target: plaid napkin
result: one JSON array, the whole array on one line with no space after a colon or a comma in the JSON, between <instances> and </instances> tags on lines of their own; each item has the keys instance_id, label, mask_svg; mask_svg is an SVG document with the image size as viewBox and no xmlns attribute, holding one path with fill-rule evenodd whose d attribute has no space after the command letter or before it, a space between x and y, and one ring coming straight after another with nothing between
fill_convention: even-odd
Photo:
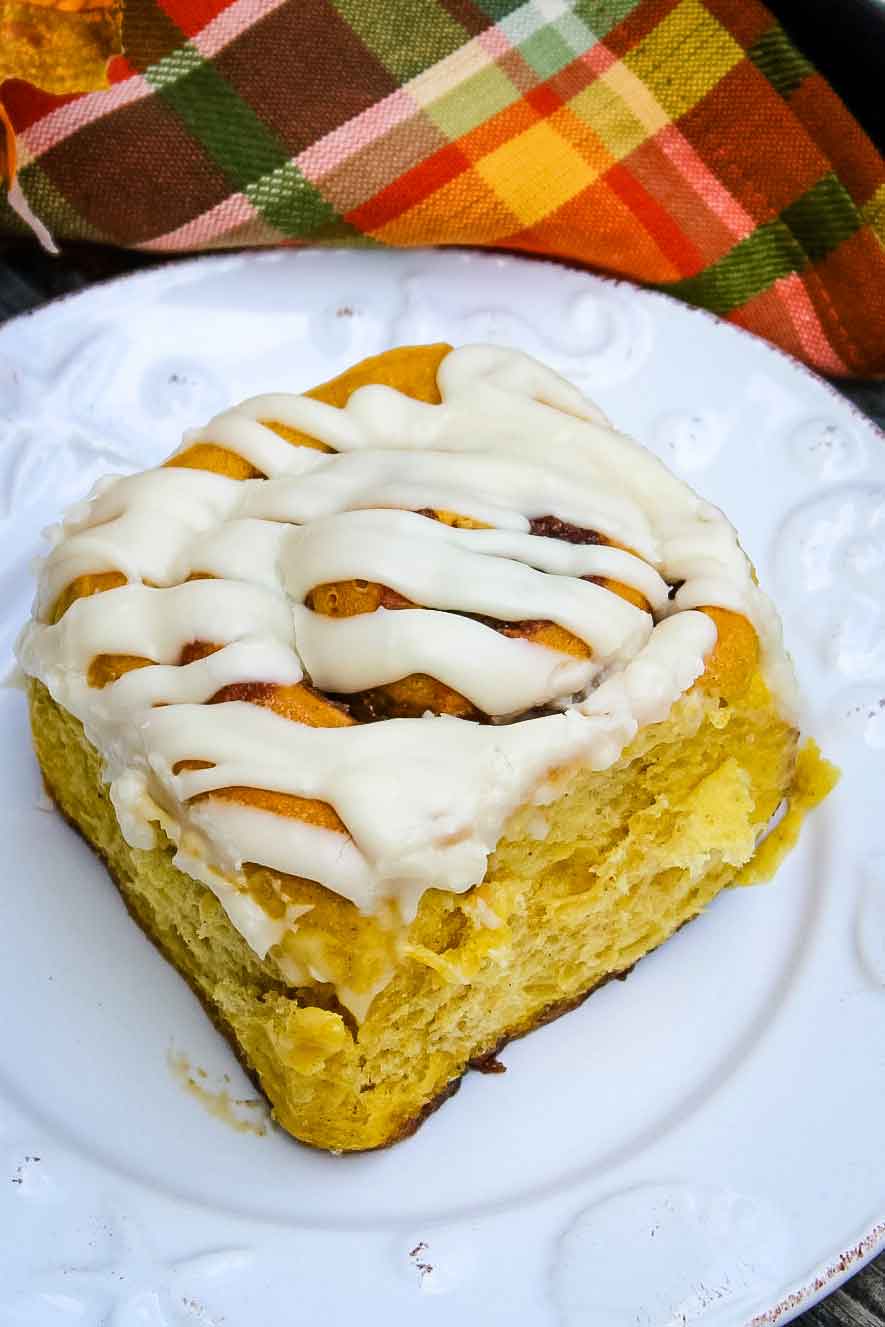
<instances>
[{"instance_id":1,"label":"plaid napkin","mask_svg":"<svg viewBox=\"0 0 885 1327\"><path fill-rule=\"evenodd\" d=\"M770 339L828 374L885 373L885 163L844 105L757 0L128 0L123 49L110 66L111 90L72 97L49 96L20 82L6 83L2 97L18 136L20 182L30 206L58 239L93 240L160 253L274 244L482 245L556 256L651 285L709 309ZM23 232L21 220L0 201L0 231Z\"/></svg>"}]
</instances>

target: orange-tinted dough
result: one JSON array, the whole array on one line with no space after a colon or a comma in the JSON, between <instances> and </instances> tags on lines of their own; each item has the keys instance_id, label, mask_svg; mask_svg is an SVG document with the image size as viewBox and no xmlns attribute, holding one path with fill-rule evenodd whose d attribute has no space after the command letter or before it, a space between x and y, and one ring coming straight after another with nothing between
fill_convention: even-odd
<instances>
[{"instance_id":1,"label":"orange-tinted dough","mask_svg":"<svg viewBox=\"0 0 885 1327\"><path fill-rule=\"evenodd\" d=\"M436 343L430 345L402 347L392 349L379 355L367 358L338 376L305 393L308 397L340 408L344 406L355 391L364 386L377 384L391 387L412 398L430 404L440 404L441 398L437 383L437 372L442 361L453 347L445 343Z\"/></svg>"},{"instance_id":2,"label":"orange-tinted dough","mask_svg":"<svg viewBox=\"0 0 885 1327\"><path fill-rule=\"evenodd\" d=\"M582 659L591 658L592 651L585 642L557 624L547 620L537 621L528 620L523 622L509 623L497 628L500 633L511 638L518 638Z\"/></svg>"},{"instance_id":3,"label":"orange-tinted dough","mask_svg":"<svg viewBox=\"0 0 885 1327\"><path fill-rule=\"evenodd\" d=\"M466 719L480 720L485 717L466 697L429 675L421 673L409 675L400 680L347 697L348 704L354 715L361 722L392 718L405 718L420 717L429 711L435 714L447 714Z\"/></svg>"},{"instance_id":4,"label":"orange-tinted dough","mask_svg":"<svg viewBox=\"0 0 885 1327\"><path fill-rule=\"evenodd\" d=\"M259 705L291 721L314 727L337 727L352 726L355 722L343 706L303 683L283 685L249 682L243 682L226 686L213 695L209 703L218 703L238 701Z\"/></svg>"},{"instance_id":5,"label":"orange-tinted dough","mask_svg":"<svg viewBox=\"0 0 885 1327\"><path fill-rule=\"evenodd\" d=\"M350 726L355 722L342 707L304 684L277 686L269 684L243 682L224 687L212 697L209 703L240 701L260 705L287 719L316 727L333 727ZM194 798L195 802L210 798L243 804L284 816L300 819L310 824L343 833L345 828L333 808L323 801L269 790L233 786L212 791ZM176 769L205 767L205 762L184 761ZM195 643L211 653L214 647L205 648L205 643Z\"/></svg>"},{"instance_id":6,"label":"orange-tinted dough","mask_svg":"<svg viewBox=\"0 0 885 1327\"><path fill-rule=\"evenodd\" d=\"M636 589L618 581L603 577L593 577L592 581L646 612L651 612L651 606L644 596Z\"/></svg>"},{"instance_id":7,"label":"orange-tinted dough","mask_svg":"<svg viewBox=\"0 0 885 1327\"><path fill-rule=\"evenodd\" d=\"M733 700L743 695L759 662L759 643L755 630L747 618L732 611L715 607L705 607L700 609L713 620L717 628L717 641L706 661L706 666L698 684L708 691L717 692L724 700Z\"/></svg>"},{"instance_id":8,"label":"orange-tinted dough","mask_svg":"<svg viewBox=\"0 0 885 1327\"><path fill-rule=\"evenodd\" d=\"M453 528L462 529L488 529L493 527L488 524L446 509L439 509L425 508L419 510L417 514L425 516Z\"/></svg>"},{"instance_id":9,"label":"orange-tinted dough","mask_svg":"<svg viewBox=\"0 0 885 1327\"><path fill-rule=\"evenodd\" d=\"M126 673L153 664L153 660L140 656L102 654L95 657L89 667L87 675L88 684L92 687L100 689L119 679Z\"/></svg>"},{"instance_id":10,"label":"orange-tinted dough","mask_svg":"<svg viewBox=\"0 0 885 1327\"><path fill-rule=\"evenodd\" d=\"M75 600L125 585L127 580L124 574L118 571L85 574L72 581L61 594L54 605L51 617L52 623L57 623Z\"/></svg>"},{"instance_id":11,"label":"orange-tinted dough","mask_svg":"<svg viewBox=\"0 0 885 1327\"><path fill-rule=\"evenodd\" d=\"M307 595L306 605L319 614L336 618L346 618L372 612L381 607L388 609L401 609L415 607L414 603L397 592L377 583L364 580L347 580L318 585Z\"/></svg>"},{"instance_id":12,"label":"orange-tinted dough","mask_svg":"<svg viewBox=\"0 0 885 1327\"><path fill-rule=\"evenodd\" d=\"M438 405L441 399L436 382L436 373L440 363L451 348L447 343L437 345L398 348L362 361L335 378L305 393L310 398L341 409L355 390L370 384L389 385L421 401ZM262 472L244 458L222 446L209 441L196 443L165 462L166 466L202 469L240 480L264 477ZM328 444L276 420L261 420L265 425L290 443L325 452L335 451Z\"/></svg>"},{"instance_id":13,"label":"orange-tinted dough","mask_svg":"<svg viewBox=\"0 0 885 1327\"><path fill-rule=\"evenodd\" d=\"M209 442L199 442L168 459L163 465L172 468L190 468L208 471L236 480L263 478L263 473L244 458L222 446Z\"/></svg>"},{"instance_id":14,"label":"orange-tinted dough","mask_svg":"<svg viewBox=\"0 0 885 1327\"><path fill-rule=\"evenodd\" d=\"M236 786L232 786L201 795L193 799L194 802L211 799L242 804L283 816L298 819L314 826L346 834L346 828L332 807L325 802L267 790Z\"/></svg>"}]
</instances>

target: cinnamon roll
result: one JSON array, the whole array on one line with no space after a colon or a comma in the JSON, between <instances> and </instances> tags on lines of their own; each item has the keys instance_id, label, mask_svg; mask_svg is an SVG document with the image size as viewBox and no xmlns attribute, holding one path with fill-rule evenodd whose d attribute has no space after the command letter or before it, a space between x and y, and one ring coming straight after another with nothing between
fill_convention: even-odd
<instances>
[{"instance_id":1,"label":"cinnamon roll","mask_svg":"<svg viewBox=\"0 0 885 1327\"><path fill-rule=\"evenodd\" d=\"M525 354L495 347L431 345L388 350L307 394L257 396L215 417L156 470L101 481L87 500L68 511L41 566L35 611L17 646L29 687L33 738L47 786L63 813L103 857L135 920L186 978L268 1096L279 1124L304 1142L339 1151L379 1147L404 1136L503 1042L572 1007L608 977L621 974L776 850L763 832L785 799L790 825L829 788L833 774L811 746L798 758L795 685L777 617L724 515L613 426L577 389Z\"/></svg>"}]
</instances>

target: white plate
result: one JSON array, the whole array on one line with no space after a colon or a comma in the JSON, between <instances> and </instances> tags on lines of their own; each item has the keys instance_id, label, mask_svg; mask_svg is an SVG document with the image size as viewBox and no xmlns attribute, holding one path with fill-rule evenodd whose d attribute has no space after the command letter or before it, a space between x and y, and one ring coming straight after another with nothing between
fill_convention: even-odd
<instances>
[{"instance_id":1,"label":"white plate","mask_svg":"<svg viewBox=\"0 0 885 1327\"><path fill-rule=\"evenodd\" d=\"M782 1322L834 1285L885 1242L885 1153L881 1139L885 1067L885 451L876 430L823 383L760 341L659 296L548 264L476 254L301 251L189 261L95 288L0 329L0 577L4 655L28 609L38 532L103 472L155 464L177 444L181 430L246 394L306 387L389 345L442 339L513 343L553 364L733 517L764 581L780 603L806 697L806 722L845 775L772 887L726 893L700 920L578 1011L507 1049L504 1077L469 1075L461 1091L409 1141L383 1153L338 1159L300 1147L279 1131L237 1131L186 1090L169 1059L182 1056L205 1093L255 1094L186 987L131 923L101 866L42 799L19 693L0 693L0 813L6 862L0 902L0 1006L6 1013L0 1056L0 1324L180 1324L476 1324L515 1327L661 1327ZM231 1109L263 1127L255 1104Z\"/></svg>"}]
</instances>

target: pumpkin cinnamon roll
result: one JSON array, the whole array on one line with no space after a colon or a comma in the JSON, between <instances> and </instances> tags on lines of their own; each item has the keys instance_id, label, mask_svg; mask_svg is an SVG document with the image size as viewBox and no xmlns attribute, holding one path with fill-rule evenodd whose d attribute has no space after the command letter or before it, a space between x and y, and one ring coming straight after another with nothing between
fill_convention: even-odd
<instances>
[{"instance_id":1,"label":"pumpkin cinnamon roll","mask_svg":"<svg viewBox=\"0 0 885 1327\"><path fill-rule=\"evenodd\" d=\"M278 1123L304 1142L338 1151L379 1147L408 1135L455 1088L466 1069L627 970L730 885L751 879L758 843L784 800L795 816L828 789L832 775L811 749L799 759L794 682L778 622L727 519L609 422L577 389L525 354L495 347L430 345L389 350L309 393L257 396L213 418L158 469L105 481L68 514L41 570L35 613L17 648L29 680L33 738L47 786L61 809L104 859L135 920L188 981L266 1092Z\"/></svg>"}]
</instances>

